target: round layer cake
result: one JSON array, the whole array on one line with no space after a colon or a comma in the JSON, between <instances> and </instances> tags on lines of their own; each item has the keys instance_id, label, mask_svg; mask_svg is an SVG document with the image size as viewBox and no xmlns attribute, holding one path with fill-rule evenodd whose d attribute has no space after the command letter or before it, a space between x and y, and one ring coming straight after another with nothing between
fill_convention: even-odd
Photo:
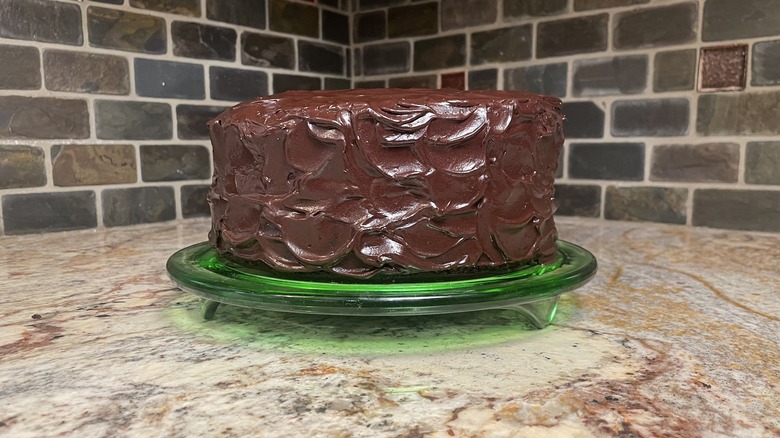
<instances>
[{"instance_id":1,"label":"round layer cake","mask_svg":"<svg viewBox=\"0 0 780 438\"><path fill-rule=\"evenodd\" d=\"M245 261L262 262L279 271L324 271L356 277L368 277L379 273L394 274L494 267L525 262L542 264L554 258L557 237L554 222L554 177L563 141L560 99L518 92L403 89L373 89L337 91L291 91L239 104L209 122L214 158L214 177L209 196L213 224L208 239L219 251Z\"/></svg>"}]
</instances>

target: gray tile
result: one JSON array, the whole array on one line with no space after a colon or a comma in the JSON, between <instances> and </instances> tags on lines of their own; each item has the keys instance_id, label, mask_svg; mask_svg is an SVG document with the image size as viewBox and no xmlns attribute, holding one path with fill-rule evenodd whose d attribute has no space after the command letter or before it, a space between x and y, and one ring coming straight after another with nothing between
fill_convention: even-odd
<instances>
[{"instance_id":1,"label":"gray tile","mask_svg":"<svg viewBox=\"0 0 780 438\"><path fill-rule=\"evenodd\" d=\"M356 81L354 88L359 89L382 88L386 88L386 80L365 80L363 81Z\"/></svg>"},{"instance_id":2,"label":"gray tile","mask_svg":"<svg viewBox=\"0 0 780 438\"><path fill-rule=\"evenodd\" d=\"M684 98L675 98L671 99L650 99L615 101L612 106L612 134L619 137L634 136L680 136L688 133L689 115L689 101Z\"/></svg>"},{"instance_id":3,"label":"gray tile","mask_svg":"<svg viewBox=\"0 0 780 438\"><path fill-rule=\"evenodd\" d=\"M349 45L350 41L350 29L349 16L341 13L330 11L326 9L322 9L321 13L322 29L322 37L324 40L338 43L345 45Z\"/></svg>"},{"instance_id":4,"label":"gray tile","mask_svg":"<svg viewBox=\"0 0 780 438\"><path fill-rule=\"evenodd\" d=\"M324 90L341 90L348 89L352 88L350 79L333 78L327 77L324 80Z\"/></svg>"},{"instance_id":5,"label":"gray tile","mask_svg":"<svg viewBox=\"0 0 780 438\"><path fill-rule=\"evenodd\" d=\"M90 46L115 49L134 52L139 52L155 54L161 54L166 52L167 43L165 19L145 14L140 14L117 10L90 6L87 10L87 21Z\"/></svg>"},{"instance_id":6,"label":"gray tile","mask_svg":"<svg viewBox=\"0 0 780 438\"><path fill-rule=\"evenodd\" d=\"M374 75L409 72L411 61L411 49L408 42L395 42L393 43L387 43L371 45L363 47L363 71L365 75Z\"/></svg>"},{"instance_id":7,"label":"gray tile","mask_svg":"<svg viewBox=\"0 0 780 438\"><path fill-rule=\"evenodd\" d=\"M505 0L503 3L503 17L511 19L531 16L535 17L540 16L547 16L560 14L566 11L568 0Z\"/></svg>"},{"instance_id":8,"label":"gray tile","mask_svg":"<svg viewBox=\"0 0 780 438\"><path fill-rule=\"evenodd\" d=\"M733 229L753 231L767 231L776 232L780 231L780 191L745 190L709 189L700 189L693 192L693 225L727 229Z\"/></svg>"},{"instance_id":9,"label":"gray tile","mask_svg":"<svg viewBox=\"0 0 780 438\"><path fill-rule=\"evenodd\" d=\"M387 35L387 25L386 12L383 10L354 14L354 21L355 25L354 32L354 42L361 43L385 39Z\"/></svg>"},{"instance_id":10,"label":"gray tile","mask_svg":"<svg viewBox=\"0 0 780 438\"><path fill-rule=\"evenodd\" d=\"M339 75L345 74L345 59L343 47L336 45L304 41L299 39L298 44L298 67L299 71L312 72Z\"/></svg>"},{"instance_id":11,"label":"gray tile","mask_svg":"<svg viewBox=\"0 0 780 438\"><path fill-rule=\"evenodd\" d=\"M368 9L373 9L383 7L393 6L402 4L407 2L407 0L356 0L359 1L359 5L357 9L361 10Z\"/></svg>"},{"instance_id":12,"label":"gray tile","mask_svg":"<svg viewBox=\"0 0 780 438\"><path fill-rule=\"evenodd\" d=\"M427 2L429 3L416 4L404 6L393 7L388 10L388 34L390 38L395 38L419 36L436 34L439 29L439 17L438 2Z\"/></svg>"},{"instance_id":13,"label":"gray tile","mask_svg":"<svg viewBox=\"0 0 780 438\"><path fill-rule=\"evenodd\" d=\"M129 69L127 59L123 57L108 55L94 54L71 51L51 50L45 50L43 54L43 62L46 89L57 91L121 95L130 94Z\"/></svg>"},{"instance_id":14,"label":"gray tile","mask_svg":"<svg viewBox=\"0 0 780 438\"><path fill-rule=\"evenodd\" d=\"M769 41L756 43L753 45L752 56L751 81L751 85L757 86L776 85L780 85L780 40Z\"/></svg>"},{"instance_id":15,"label":"gray tile","mask_svg":"<svg viewBox=\"0 0 780 438\"><path fill-rule=\"evenodd\" d=\"M5 38L28 40L74 45L79 46L83 41L82 31L81 10L77 4L42 0L3 0L0 4L0 37Z\"/></svg>"},{"instance_id":16,"label":"gray tile","mask_svg":"<svg viewBox=\"0 0 780 438\"><path fill-rule=\"evenodd\" d=\"M635 55L618 57L581 60L575 60L573 66L574 70L573 83L573 95L578 96L593 96L623 94L635 94L642 93L646 88L648 72L648 61L646 55Z\"/></svg>"},{"instance_id":17,"label":"gray tile","mask_svg":"<svg viewBox=\"0 0 780 438\"><path fill-rule=\"evenodd\" d=\"M461 34L414 41L414 71L423 71L440 69L463 66L466 62L466 36Z\"/></svg>"},{"instance_id":18,"label":"gray tile","mask_svg":"<svg viewBox=\"0 0 780 438\"><path fill-rule=\"evenodd\" d=\"M558 208L555 214L565 216L600 217L601 201L601 187L597 185L555 184L555 199L558 204Z\"/></svg>"},{"instance_id":19,"label":"gray tile","mask_svg":"<svg viewBox=\"0 0 780 438\"><path fill-rule=\"evenodd\" d=\"M697 3L692 2L660 7L640 9L616 14L614 18L614 48L620 50L664 46L687 43L696 41L696 32L698 20Z\"/></svg>"},{"instance_id":20,"label":"gray tile","mask_svg":"<svg viewBox=\"0 0 780 438\"><path fill-rule=\"evenodd\" d=\"M270 0L269 5L269 25L270 29L282 33L300 35L314 38L318 38L320 34L320 30L319 26L320 22L318 9L312 5L292 2L285 0Z\"/></svg>"},{"instance_id":21,"label":"gray tile","mask_svg":"<svg viewBox=\"0 0 780 438\"><path fill-rule=\"evenodd\" d=\"M606 188L604 213L606 219L629 221L645 221L675 224L686 224L686 204L689 190L682 188L648 187L619 187L611 186Z\"/></svg>"},{"instance_id":22,"label":"gray tile","mask_svg":"<svg viewBox=\"0 0 780 438\"><path fill-rule=\"evenodd\" d=\"M573 143L569 146L568 167L569 178L580 179L593 179L639 181L643 180L645 152L643 143Z\"/></svg>"},{"instance_id":23,"label":"gray tile","mask_svg":"<svg viewBox=\"0 0 780 438\"><path fill-rule=\"evenodd\" d=\"M569 139L574 138L602 138L604 133L605 116L604 111L593 102L587 102L566 102L563 104L562 111L565 117L564 124L564 137Z\"/></svg>"},{"instance_id":24,"label":"gray tile","mask_svg":"<svg viewBox=\"0 0 780 438\"><path fill-rule=\"evenodd\" d=\"M567 63L556 63L554 64L538 65L526 67L513 68L504 70L504 89L526 91L534 93L545 94L561 97L566 95Z\"/></svg>"},{"instance_id":25,"label":"gray tile","mask_svg":"<svg viewBox=\"0 0 780 438\"><path fill-rule=\"evenodd\" d=\"M705 94L699 96L696 126L697 133L704 135L775 135L780 134L780 107L777 103L780 99L780 91L772 91L759 93L745 92L739 93Z\"/></svg>"},{"instance_id":26,"label":"gray tile","mask_svg":"<svg viewBox=\"0 0 780 438\"><path fill-rule=\"evenodd\" d=\"M18 145L0 145L0 176L0 189L9 189L31 187L37 187L45 185L47 180L44 162L44 153L42 149L37 147Z\"/></svg>"},{"instance_id":27,"label":"gray tile","mask_svg":"<svg viewBox=\"0 0 780 438\"><path fill-rule=\"evenodd\" d=\"M767 184L780 185L780 141L767 141L765 142L751 142L747 143L745 166L745 182L751 184Z\"/></svg>"},{"instance_id":28,"label":"gray tile","mask_svg":"<svg viewBox=\"0 0 780 438\"><path fill-rule=\"evenodd\" d=\"M287 69L295 69L295 50L294 41L290 38L247 32L243 32L241 38L241 59L243 64L262 67L275 67Z\"/></svg>"},{"instance_id":29,"label":"gray tile","mask_svg":"<svg viewBox=\"0 0 780 438\"><path fill-rule=\"evenodd\" d=\"M773 0L708 0L704 3L702 41L718 41L777 35L780 28L780 2Z\"/></svg>"},{"instance_id":30,"label":"gray tile","mask_svg":"<svg viewBox=\"0 0 780 438\"><path fill-rule=\"evenodd\" d=\"M13 235L60 231L95 228L97 224L95 196L93 191L77 191L71 192L25 194L10 194L2 196L2 205L5 235Z\"/></svg>"},{"instance_id":31,"label":"gray tile","mask_svg":"<svg viewBox=\"0 0 780 438\"><path fill-rule=\"evenodd\" d=\"M209 189L209 185L183 185L181 188L181 203L182 215L184 218L201 217L205 217L210 215L210 209L207 201L207 197Z\"/></svg>"},{"instance_id":32,"label":"gray tile","mask_svg":"<svg viewBox=\"0 0 780 438\"><path fill-rule=\"evenodd\" d=\"M206 0L206 17L212 20L235 24L260 29L266 29L266 0L233 0L229 1L219 0Z\"/></svg>"},{"instance_id":33,"label":"gray tile","mask_svg":"<svg viewBox=\"0 0 780 438\"><path fill-rule=\"evenodd\" d=\"M34 47L30 47L6 45L0 45L0 89L39 89L41 85L40 63L38 50Z\"/></svg>"},{"instance_id":34,"label":"gray tile","mask_svg":"<svg viewBox=\"0 0 780 438\"><path fill-rule=\"evenodd\" d=\"M693 145L689 144L669 145L660 145L653 148L650 180L655 181L704 182L737 182L739 163L739 145L734 143L708 143Z\"/></svg>"},{"instance_id":35,"label":"gray tile","mask_svg":"<svg viewBox=\"0 0 780 438\"><path fill-rule=\"evenodd\" d=\"M468 86L469 90L497 89L498 69L492 68L479 70L470 70L468 73Z\"/></svg>"},{"instance_id":36,"label":"gray tile","mask_svg":"<svg viewBox=\"0 0 780 438\"><path fill-rule=\"evenodd\" d=\"M51 149L53 181L55 186L74 186L131 183L135 183L137 179L137 171L134 146L128 144L122 145L90 144L69 144L65 145L54 145Z\"/></svg>"},{"instance_id":37,"label":"gray tile","mask_svg":"<svg viewBox=\"0 0 780 438\"><path fill-rule=\"evenodd\" d=\"M235 60L237 35L234 29L201 24L197 23L174 21L171 25L171 31L174 55L178 56L201 59L210 59L231 61Z\"/></svg>"},{"instance_id":38,"label":"gray tile","mask_svg":"<svg viewBox=\"0 0 780 438\"><path fill-rule=\"evenodd\" d=\"M642 4L649 3L651 0L574 0L574 11L582 11L609 8Z\"/></svg>"},{"instance_id":39,"label":"gray tile","mask_svg":"<svg viewBox=\"0 0 780 438\"><path fill-rule=\"evenodd\" d=\"M209 139L209 132L207 122L227 109L227 107L219 106L183 105L176 106L176 114L178 137L181 139Z\"/></svg>"},{"instance_id":40,"label":"gray tile","mask_svg":"<svg viewBox=\"0 0 780 438\"><path fill-rule=\"evenodd\" d=\"M198 145L140 145L141 172L143 181L148 182L189 180L196 179L207 179L211 177L210 158L210 152L208 148Z\"/></svg>"},{"instance_id":41,"label":"gray tile","mask_svg":"<svg viewBox=\"0 0 780 438\"><path fill-rule=\"evenodd\" d=\"M498 0L441 0L441 25L443 31L461 29L465 27L475 26L493 23L496 21L498 8Z\"/></svg>"},{"instance_id":42,"label":"gray tile","mask_svg":"<svg viewBox=\"0 0 780 438\"><path fill-rule=\"evenodd\" d=\"M471 38L471 65L477 65L494 62L509 62L530 59L532 52L532 25L526 25L504 28L472 33Z\"/></svg>"},{"instance_id":43,"label":"gray tile","mask_svg":"<svg viewBox=\"0 0 780 438\"><path fill-rule=\"evenodd\" d=\"M87 102L83 100L58 99L44 97L0 96L0 139L7 138L66 139L86 138L90 135Z\"/></svg>"},{"instance_id":44,"label":"gray tile","mask_svg":"<svg viewBox=\"0 0 780 438\"><path fill-rule=\"evenodd\" d=\"M275 74L273 76L273 87L274 93L279 93L291 90L318 90L322 88L322 83L320 77L316 77L287 74Z\"/></svg>"},{"instance_id":45,"label":"gray tile","mask_svg":"<svg viewBox=\"0 0 780 438\"><path fill-rule=\"evenodd\" d=\"M363 74L363 70L362 61L363 63L362 55L362 51L359 47L352 50L353 54L352 56L353 62L352 70L353 76L360 76Z\"/></svg>"},{"instance_id":46,"label":"gray tile","mask_svg":"<svg viewBox=\"0 0 780 438\"><path fill-rule=\"evenodd\" d=\"M142 9L146 9L155 11L189 16L198 17L201 15L200 0L129 0L129 4L133 7Z\"/></svg>"},{"instance_id":47,"label":"gray tile","mask_svg":"<svg viewBox=\"0 0 780 438\"><path fill-rule=\"evenodd\" d=\"M681 50L662 52L656 53L654 60L653 91L657 92L678 91L693 90L695 81L697 54L696 49Z\"/></svg>"},{"instance_id":48,"label":"gray tile","mask_svg":"<svg viewBox=\"0 0 780 438\"><path fill-rule=\"evenodd\" d=\"M212 99L232 101L239 101L248 100L267 95L269 91L268 74L262 71L237 69L213 66L209 68L210 86L210 95Z\"/></svg>"},{"instance_id":49,"label":"gray tile","mask_svg":"<svg viewBox=\"0 0 780 438\"><path fill-rule=\"evenodd\" d=\"M205 93L204 70L202 65L176 62L136 58L134 64L136 93L143 97L160 97L190 99L205 99Z\"/></svg>"},{"instance_id":50,"label":"gray tile","mask_svg":"<svg viewBox=\"0 0 780 438\"><path fill-rule=\"evenodd\" d=\"M103 222L106 227L123 226L172 220L176 218L176 211L174 191L173 187L141 187L137 188L117 189L104 189L101 196L103 211Z\"/></svg>"},{"instance_id":51,"label":"gray tile","mask_svg":"<svg viewBox=\"0 0 780 438\"><path fill-rule=\"evenodd\" d=\"M537 25L536 58L543 58L570 55L581 53L587 53L603 51L607 49L608 21L608 14L597 14L588 16L542 22Z\"/></svg>"},{"instance_id":52,"label":"gray tile","mask_svg":"<svg viewBox=\"0 0 780 438\"><path fill-rule=\"evenodd\" d=\"M437 88L437 75L423 75L421 76L407 76L396 78L390 78L388 81L388 88L429 88L433 89Z\"/></svg>"},{"instance_id":53,"label":"gray tile","mask_svg":"<svg viewBox=\"0 0 780 438\"><path fill-rule=\"evenodd\" d=\"M102 100L96 100L95 105L96 131L98 139L139 139L170 139L172 135L172 124L171 109L168 104L152 102L137 102Z\"/></svg>"}]
</instances>

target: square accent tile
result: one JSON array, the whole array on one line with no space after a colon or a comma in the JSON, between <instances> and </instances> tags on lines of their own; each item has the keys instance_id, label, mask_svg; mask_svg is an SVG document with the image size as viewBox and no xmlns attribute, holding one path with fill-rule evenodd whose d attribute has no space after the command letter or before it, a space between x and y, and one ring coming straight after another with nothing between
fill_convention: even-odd
<instances>
[{"instance_id":1,"label":"square accent tile","mask_svg":"<svg viewBox=\"0 0 780 438\"><path fill-rule=\"evenodd\" d=\"M453 73L447 73L441 75L441 88L448 88L461 90L465 90L465 72L457 72Z\"/></svg>"},{"instance_id":2,"label":"square accent tile","mask_svg":"<svg viewBox=\"0 0 780 438\"><path fill-rule=\"evenodd\" d=\"M733 45L701 48L699 63L698 86L698 91L735 91L745 89L748 45Z\"/></svg>"}]
</instances>

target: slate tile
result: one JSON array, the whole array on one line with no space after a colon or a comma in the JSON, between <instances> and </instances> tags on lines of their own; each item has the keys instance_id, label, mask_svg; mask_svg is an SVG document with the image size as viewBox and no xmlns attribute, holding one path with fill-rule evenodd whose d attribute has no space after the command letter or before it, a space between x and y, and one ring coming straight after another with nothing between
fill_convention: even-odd
<instances>
[{"instance_id":1,"label":"slate tile","mask_svg":"<svg viewBox=\"0 0 780 438\"><path fill-rule=\"evenodd\" d=\"M719 41L778 35L778 29L780 29L780 2L773 0L743 0L739 1L727 0L707 0L704 4L702 31L702 41Z\"/></svg>"},{"instance_id":2,"label":"slate tile","mask_svg":"<svg viewBox=\"0 0 780 438\"><path fill-rule=\"evenodd\" d=\"M209 185L182 185L180 193L182 216L183 218L204 217L210 216L210 209L207 201L207 197L209 189Z\"/></svg>"},{"instance_id":3,"label":"slate tile","mask_svg":"<svg viewBox=\"0 0 780 438\"><path fill-rule=\"evenodd\" d=\"M44 159L44 153L41 148L32 146L16 145L0 145L0 176L0 189L8 189L32 187L37 187L45 185L47 180Z\"/></svg>"},{"instance_id":4,"label":"slate tile","mask_svg":"<svg viewBox=\"0 0 780 438\"><path fill-rule=\"evenodd\" d=\"M279 93L291 90L319 90L322 86L321 79L317 77L287 74L275 74L273 76L273 85L274 93Z\"/></svg>"},{"instance_id":5,"label":"slate tile","mask_svg":"<svg viewBox=\"0 0 780 438\"><path fill-rule=\"evenodd\" d=\"M739 145L734 143L707 143L701 144L660 145L653 148L650 181L701 182L737 182L739 163Z\"/></svg>"},{"instance_id":6,"label":"slate tile","mask_svg":"<svg viewBox=\"0 0 780 438\"><path fill-rule=\"evenodd\" d=\"M387 23L386 12L383 10L354 14L354 21L355 25L354 34L354 38L355 42L360 43L384 39L387 35Z\"/></svg>"},{"instance_id":7,"label":"slate tile","mask_svg":"<svg viewBox=\"0 0 780 438\"><path fill-rule=\"evenodd\" d=\"M693 225L735 230L780 232L780 191L747 190L709 189L694 190L693 199Z\"/></svg>"},{"instance_id":8,"label":"slate tile","mask_svg":"<svg viewBox=\"0 0 780 438\"><path fill-rule=\"evenodd\" d=\"M173 187L139 187L137 188L115 189L107 189L102 191L101 197L103 209L103 222L106 227L122 226L165 221L176 219L176 211L174 191Z\"/></svg>"},{"instance_id":9,"label":"slate tile","mask_svg":"<svg viewBox=\"0 0 780 438\"><path fill-rule=\"evenodd\" d=\"M601 187L597 185L556 184L555 184L555 198L558 208L555 214L561 216L599 217L601 208Z\"/></svg>"},{"instance_id":10,"label":"slate tile","mask_svg":"<svg viewBox=\"0 0 780 438\"><path fill-rule=\"evenodd\" d=\"M112 145L102 144L69 144L65 145L54 145L51 149L53 181L55 186L74 186L131 183L135 183L137 179L137 171L134 146L127 144Z\"/></svg>"},{"instance_id":11,"label":"slate tile","mask_svg":"<svg viewBox=\"0 0 780 438\"><path fill-rule=\"evenodd\" d=\"M705 47L700 49L699 80L698 91L726 91L741 90L745 88L747 72L747 56L748 46L743 44L714 47Z\"/></svg>"},{"instance_id":12,"label":"slate tile","mask_svg":"<svg viewBox=\"0 0 780 438\"><path fill-rule=\"evenodd\" d=\"M455 72L451 73L447 73L441 74L441 88L448 88L452 89L465 90L466 84L466 77L465 72Z\"/></svg>"},{"instance_id":13,"label":"slate tile","mask_svg":"<svg viewBox=\"0 0 780 438\"><path fill-rule=\"evenodd\" d=\"M588 101L582 102L566 102L563 104L562 111L565 116L564 125L564 137L569 139L574 138L602 138L604 133L605 116L604 111L593 102Z\"/></svg>"},{"instance_id":14,"label":"slate tile","mask_svg":"<svg viewBox=\"0 0 780 438\"><path fill-rule=\"evenodd\" d=\"M426 2L428 3L415 4L404 6L393 7L388 10L388 34L390 38L395 38L419 36L436 34L438 31L439 15L438 2Z\"/></svg>"},{"instance_id":15,"label":"slate tile","mask_svg":"<svg viewBox=\"0 0 780 438\"><path fill-rule=\"evenodd\" d=\"M209 19L259 29L266 29L266 0L233 0L229 1L221 0L206 0L206 15Z\"/></svg>"},{"instance_id":16,"label":"slate tile","mask_svg":"<svg viewBox=\"0 0 780 438\"><path fill-rule=\"evenodd\" d=\"M215 66L209 67L210 85L210 95L212 99L232 101L239 101L248 100L267 95L269 91L268 74L262 71L237 69Z\"/></svg>"},{"instance_id":17,"label":"slate tile","mask_svg":"<svg viewBox=\"0 0 780 438\"><path fill-rule=\"evenodd\" d=\"M127 59L123 57L70 51L52 50L46 49L43 54L43 63L46 89L57 91L121 95L130 94L129 69Z\"/></svg>"},{"instance_id":18,"label":"slate tile","mask_svg":"<svg viewBox=\"0 0 780 438\"><path fill-rule=\"evenodd\" d=\"M95 100L95 110L97 138L116 140L170 139L172 135L172 125L171 108L167 103L147 102L138 102L103 100Z\"/></svg>"},{"instance_id":19,"label":"slate tile","mask_svg":"<svg viewBox=\"0 0 780 438\"><path fill-rule=\"evenodd\" d=\"M530 59L532 52L532 26L529 24L526 25L496 29L480 32L471 33L471 65L477 65L494 62L509 62Z\"/></svg>"},{"instance_id":20,"label":"slate tile","mask_svg":"<svg viewBox=\"0 0 780 438\"><path fill-rule=\"evenodd\" d=\"M643 180L645 155L643 143L573 143L569 145L568 168L569 178L578 179L593 179L639 181Z\"/></svg>"},{"instance_id":21,"label":"slate tile","mask_svg":"<svg viewBox=\"0 0 780 438\"><path fill-rule=\"evenodd\" d=\"M388 88L426 88L437 89L437 79L436 75L423 75L419 76L407 76L388 79Z\"/></svg>"},{"instance_id":22,"label":"slate tile","mask_svg":"<svg viewBox=\"0 0 780 438\"><path fill-rule=\"evenodd\" d=\"M359 0L358 10L371 9L399 5L407 2L407 0Z\"/></svg>"},{"instance_id":23,"label":"slate tile","mask_svg":"<svg viewBox=\"0 0 780 438\"><path fill-rule=\"evenodd\" d=\"M588 16L542 22L537 25L536 58L543 58L603 51L607 49L607 39L608 31L607 26L609 17L607 13Z\"/></svg>"},{"instance_id":24,"label":"slate tile","mask_svg":"<svg viewBox=\"0 0 780 438\"><path fill-rule=\"evenodd\" d=\"M359 89L384 88L386 88L386 80L364 80L362 81L356 81L354 88Z\"/></svg>"},{"instance_id":25,"label":"slate tile","mask_svg":"<svg viewBox=\"0 0 780 438\"><path fill-rule=\"evenodd\" d=\"M330 44L318 43L298 40L298 67L299 71L321 73L339 75L343 75L345 71L345 59L343 47Z\"/></svg>"},{"instance_id":26,"label":"slate tile","mask_svg":"<svg viewBox=\"0 0 780 438\"><path fill-rule=\"evenodd\" d=\"M176 106L177 132L180 139L209 139L209 134L207 122L227 109L227 107L221 106L212 106L190 105L183 104Z\"/></svg>"},{"instance_id":27,"label":"slate tile","mask_svg":"<svg viewBox=\"0 0 780 438\"><path fill-rule=\"evenodd\" d=\"M766 141L762 142L747 142L745 165L745 182L751 184L767 184L780 185L780 141Z\"/></svg>"},{"instance_id":28,"label":"slate tile","mask_svg":"<svg viewBox=\"0 0 780 438\"><path fill-rule=\"evenodd\" d=\"M466 36L463 34L454 35L414 41L414 71L424 71L457 67L465 65L466 59Z\"/></svg>"},{"instance_id":29,"label":"slate tile","mask_svg":"<svg viewBox=\"0 0 780 438\"><path fill-rule=\"evenodd\" d=\"M143 181L147 182L170 181L201 179L207 179L211 177L210 156L210 150L204 146L196 145L140 145L141 172Z\"/></svg>"},{"instance_id":30,"label":"slate tile","mask_svg":"<svg viewBox=\"0 0 780 438\"><path fill-rule=\"evenodd\" d=\"M233 29L188 22L174 21L171 25L171 31L174 55L179 56L200 59L209 59L235 61L237 33Z\"/></svg>"},{"instance_id":31,"label":"slate tile","mask_svg":"<svg viewBox=\"0 0 780 438\"><path fill-rule=\"evenodd\" d=\"M0 139L5 138L66 139L88 138L90 134L87 101L78 99L60 99L44 97L0 96Z\"/></svg>"},{"instance_id":32,"label":"slate tile","mask_svg":"<svg viewBox=\"0 0 780 438\"><path fill-rule=\"evenodd\" d=\"M686 224L686 204L689 190L682 188L650 187L620 187L610 186L606 188L604 213L606 219L628 221L645 221L675 224Z\"/></svg>"},{"instance_id":33,"label":"slate tile","mask_svg":"<svg viewBox=\"0 0 780 438\"><path fill-rule=\"evenodd\" d=\"M349 16L344 14L323 9L321 12L322 20L322 39L346 45L350 44L350 33Z\"/></svg>"},{"instance_id":34,"label":"slate tile","mask_svg":"<svg viewBox=\"0 0 780 438\"><path fill-rule=\"evenodd\" d=\"M496 22L498 9L498 0L441 0L441 26L443 31L461 29L468 27L489 24Z\"/></svg>"},{"instance_id":35,"label":"slate tile","mask_svg":"<svg viewBox=\"0 0 780 438\"><path fill-rule=\"evenodd\" d=\"M151 10L161 12L197 17L201 16L200 0L129 0L130 6L137 8Z\"/></svg>"},{"instance_id":36,"label":"slate tile","mask_svg":"<svg viewBox=\"0 0 780 438\"><path fill-rule=\"evenodd\" d=\"M775 135L780 134L780 107L777 103L780 99L780 91L771 91L767 92L749 92L709 94L699 95L696 126L697 133L704 135Z\"/></svg>"},{"instance_id":37,"label":"slate tile","mask_svg":"<svg viewBox=\"0 0 780 438\"><path fill-rule=\"evenodd\" d=\"M757 86L780 85L780 40L769 41L754 43L752 51L751 85ZM1 78L3 73L0 73Z\"/></svg>"},{"instance_id":38,"label":"slate tile","mask_svg":"<svg viewBox=\"0 0 780 438\"><path fill-rule=\"evenodd\" d=\"M79 5L73 3L39 0L3 0L0 4L0 37L5 38L57 43L78 46L83 44L81 13Z\"/></svg>"},{"instance_id":39,"label":"slate tile","mask_svg":"<svg viewBox=\"0 0 780 438\"><path fill-rule=\"evenodd\" d=\"M664 46L696 42L696 31L698 24L697 2L689 2L660 7L640 9L616 14L614 18L614 48L620 50Z\"/></svg>"},{"instance_id":40,"label":"slate tile","mask_svg":"<svg viewBox=\"0 0 780 438\"><path fill-rule=\"evenodd\" d=\"M362 54L362 49L358 48L353 49L352 64L352 68L353 76L362 76L363 72L362 61L363 63Z\"/></svg>"},{"instance_id":41,"label":"slate tile","mask_svg":"<svg viewBox=\"0 0 780 438\"><path fill-rule=\"evenodd\" d=\"M530 16L532 17L556 15L565 12L568 4L568 0L505 0L503 3L503 17L511 19L520 18Z\"/></svg>"},{"instance_id":42,"label":"slate tile","mask_svg":"<svg viewBox=\"0 0 780 438\"><path fill-rule=\"evenodd\" d=\"M567 63L556 63L522 67L504 69L504 89L526 91L534 93L551 95L561 97L566 96L566 91Z\"/></svg>"},{"instance_id":43,"label":"slate tile","mask_svg":"<svg viewBox=\"0 0 780 438\"><path fill-rule=\"evenodd\" d=\"M333 78L327 77L324 80L324 90L343 90L352 88L350 79Z\"/></svg>"},{"instance_id":44,"label":"slate tile","mask_svg":"<svg viewBox=\"0 0 780 438\"><path fill-rule=\"evenodd\" d=\"M649 3L651 0L574 0L574 11L582 11L617 7Z\"/></svg>"},{"instance_id":45,"label":"slate tile","mask_svg":"<svg viewBox=\"0 0 780 438\"><path fill-rule=\"evenodd\" d=\"M262 67L274 67L288 69L295 69L295 50L294 41L290 38L253 33L247 32L243 32L241 36L241 59L243 64Z\"/></svg>"},{"instance_id":46,"label":"slate tile","mask_svg":"<svg viewBox=\"0 0 780 438\"><path fill-rule=\"evenodd\" d=\"M594 96L624 94L636 94L641 93L646 89L648 72L648 58L644 55L628 56L581 60L575 60L573 66L574 70L573 81L573 95L578 96Z\"/></svg>"},{"instance_id":47,"label":"slate tile","mask_svg":"<svg viewBox=\"0 0 780 438\"><path fill-rule=\"evenodd\" d=\"M411 48L408 42L395 42L363 46L363 73L368 76L385 74L409 72L410 67Z\"/></svg>"},{"instance_id":48,"label":"slate tile","mask_svg":"<svg viewBox=\"0 0 780 438\"><path fill-rule=\"evenodd\" d=\"M270 29L278 32L318 38L320 34L320 21L318 9L314 6L282 0L269 0L269 23Z\"/></svg>"},{"instance_id":49,"label":"slate tile","mask_svg":"<svg viewBox=\"0 0 780 438\"><path fill-rule=\"evenodd\" d=\"M678 91L693 90L695 81L697 54L695 49L685 49L683 50L669 51L656 53L654 60L653 91L657 92Z\"/></svg>"},{"instance_id":50,"label":"slate tile","mask_svg":"<svg viewBox=\"0 0 780 438\"><path fill-rule=\"evenodd\" d=\"M87 10L88 38L91 46L96 47L108 48L134 52L140 52L154 54L161 54L166 52L167 42L165 20L159 17L144 14L140 14L124 11L90 6Z\"/></svg>"},{"instance_id":51,"label":"slate tile","mask_svg":"<svg viewBox=\"0 0 780 438\"><path fill-rule=\"evenodd\" d=\"M468 89L470 90L497 89L498 70L494 68L488 68L490 69L476 70L470 70L468 73Z\"/></svg>"},{"instance_id":52,"label":"slate tile","mask_svg":"<svg viewBox=\"0 0 780 438\"><path fill-rule=\"evenodd\" d=\"M193 99L205 99L205 83L203 66L198 64L164 61L136 58L134 63L136 92L139 96L146 97Z\"/></svg>"},{"instance_id":53,"label":"slate tile","mask_svg":"<svg viewBox=\"0 0 780 438\"><path fill-rule=\"evenodd\" d=\"M39 89L41 86L40 63L38 49L31 47L8 45L0 45L0 89L15 89L19 90L30 89Z\"/></svg>"},{"instance_id":54,"label":"slate tile","mask_svg":"<svg viewBox=\"0 0 780 438\"><path fill-rule=\"evenodd\" d=\"M77 191L73 192L21 194L10 194L2 196L2 205L5 235L15 235L96 228L97 224L95 196L93 191Z\"/></svg>"},{"instance_id":55,"label":"slate tile","mask_svg":"<svg viewBox=\"0 0 780 438\"><path fill-rule=\"evenodd\" d=\"M680 136L688 133L689 115L689 100L684 98L675 98L671 99L648 99L615 101L612 106L612 134L619 137L632 136Z\"/></svg>"}]
</instances>

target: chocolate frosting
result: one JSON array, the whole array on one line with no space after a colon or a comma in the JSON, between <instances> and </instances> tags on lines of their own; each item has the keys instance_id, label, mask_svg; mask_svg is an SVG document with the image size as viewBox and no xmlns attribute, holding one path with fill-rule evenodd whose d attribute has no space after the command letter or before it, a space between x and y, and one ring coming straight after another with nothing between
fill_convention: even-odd
<instances>
[{"instance_id":1,"label":"chocolate frosting","mask_svg":"<svg viewBox=\"0 0 780 438\"><path fill-rule=\"evenodd\" d=\"M563 141L561 103L557 98L517 92L404 89L373 89L338 91L291 91L239 104L209 122L214 155L214 176L209 198L212 215L211 243L219 250L245 260L261 261L280 271L327 271L364 278L380 272L440 271L466 267L495 266L514 262L551 259L555 252L553 179Z\"/></svg>"}]
</instances>

